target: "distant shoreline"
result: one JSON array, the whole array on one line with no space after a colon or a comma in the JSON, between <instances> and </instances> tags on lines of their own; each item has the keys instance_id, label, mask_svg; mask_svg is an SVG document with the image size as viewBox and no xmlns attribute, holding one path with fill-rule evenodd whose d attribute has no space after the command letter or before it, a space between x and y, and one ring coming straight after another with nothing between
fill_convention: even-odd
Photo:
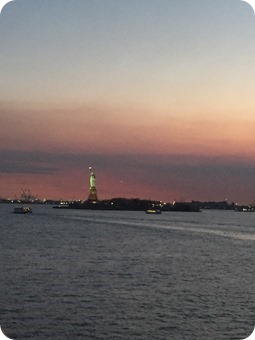
<instances>
[{"instance_id":1,"label":"distant shoreline","mask_svg":"<svg viewBox=\"0 0 255 340\"><path fill-rule=\"evenodd\" d=\"M87 200L55 200L47 199L43 200L37 199L30 200L14 199L0 199L0 203L13 204L37 204L50 205L55 208L64 209L74 209L97 210L140 211L145 211L149 209L154 209L162 211L175 211L198 212L202 210L230 210L248 212L255 212L255 205L239 205L232 203L230 204L226 201L209 201L203 202L199 201L166 203L161 201L150 200L135 198L113 198L105 200L91 202Z\"/></svg>"}]
</instances>

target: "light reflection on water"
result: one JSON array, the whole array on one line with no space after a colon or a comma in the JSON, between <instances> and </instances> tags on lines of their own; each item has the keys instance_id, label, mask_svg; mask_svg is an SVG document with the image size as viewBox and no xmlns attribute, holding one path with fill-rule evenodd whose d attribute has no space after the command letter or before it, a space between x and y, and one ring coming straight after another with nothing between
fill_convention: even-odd
<instances>
[{"instance_id":1,"label":"light reflection on water","mask_svg":"<svg viewBox=\"0 0 255 340\"><path fill-rule=\"evenodd\" d=\"M28 216L10 214L14 206L0 204L2 277L1 284L1 326L6 335L14 339L127 339L179 339L236 340L243 339L251 333L255 320L254 297L255 214L215 211L204 211L200 213L164 213L160 215L147 215L143 212L117 212L68 210L60 211L47 206L33 206L33 214Z\"/></svg>"}]
</instances>

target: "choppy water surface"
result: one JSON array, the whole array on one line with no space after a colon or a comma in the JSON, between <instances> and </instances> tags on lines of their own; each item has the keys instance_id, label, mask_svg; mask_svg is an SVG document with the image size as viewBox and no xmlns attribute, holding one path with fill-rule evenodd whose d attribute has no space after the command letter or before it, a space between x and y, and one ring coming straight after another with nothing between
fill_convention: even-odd
<instances>
[{"instance_id":1,"label":"choppy water surface","mask_svg":"<svg viewBox=\"0 0 255 340\"><path fill-rule=\"evenodd\" d=\"M17 215L10 213L15 206L1 204L0 210L1 298L1 317L0 324L6 335L12 339L59 340L101 339L186 340L242 340L251 333L255 324L255 309L254 300L255 291L254 276L255 246L255 214L217 211L204 211L200 213L178 213L170 212L159 215L147 215L143 212L118 212L67 210L57 210L47 206L33 206L33 215Z\"/></svg>"}]
</instances>

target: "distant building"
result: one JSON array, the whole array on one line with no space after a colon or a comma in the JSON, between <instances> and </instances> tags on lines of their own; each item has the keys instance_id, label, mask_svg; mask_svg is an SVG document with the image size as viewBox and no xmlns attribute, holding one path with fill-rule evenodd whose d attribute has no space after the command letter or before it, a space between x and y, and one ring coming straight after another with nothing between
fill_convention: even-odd
<instances>
[{"instance_id":1,"label":"distant building","mask_svg":"<svg viewBox=\"0 0 255 340\"><path fill-rule=\"evenodd\" d=\"M96 185L95 175L94 172L93 172L91 167L89 167L90 173L90 179L89 184L90 184L89 188L89 192L88 201L91 202L98 202L97 192Z\"/></svg>"}]
</instances>

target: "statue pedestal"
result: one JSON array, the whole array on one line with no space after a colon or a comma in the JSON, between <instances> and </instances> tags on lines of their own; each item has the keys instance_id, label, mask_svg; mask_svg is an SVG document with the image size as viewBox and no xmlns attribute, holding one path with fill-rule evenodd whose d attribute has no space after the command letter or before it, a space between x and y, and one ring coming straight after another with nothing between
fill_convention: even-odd
<instances>
[{"instance_id":1,"label":"statue pedestal","mask_svg":"<svg viewBox=\"0 0 255 340\"><path fill-rule=\"evenodd\" d=\"M97 191L96 188L90 188L89 196L88 197L88 201L93 202L93 201L96 202L98 201L97 195Z\"/></svg>"}]
</instances>

